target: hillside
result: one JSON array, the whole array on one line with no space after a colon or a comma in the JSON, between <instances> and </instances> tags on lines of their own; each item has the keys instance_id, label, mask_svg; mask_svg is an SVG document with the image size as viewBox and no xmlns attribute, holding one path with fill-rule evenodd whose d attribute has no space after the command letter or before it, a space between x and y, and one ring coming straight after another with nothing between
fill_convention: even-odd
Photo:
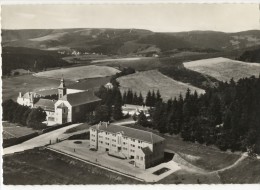
<instances>
[{"instance_id":1,"label":"hillside","mask_svg":"<svg viewBox=\"0 0 260 190\"><path fill-rule=\"evenodd\" d=\"M34 76L43 78L54 79L59 79L63 76L65 80L76 81L83 79L92 78L100 78L114 75L120 71L114 68L105 66L99 66L91 65L89 66L81 66L77 67L65 68L53 70L48 71L40 72L34 75Z\"/></svg>"},{"instance_id":2,"label":"hillside","mask_svg":"<svg viewBox=\"0 0 260 190\"><path fill-rule=\"evenodd\" d=\"M46 69L48 68L66 66L71 65L65 61L61 59L60 55L59 55L55 52L50 51L46 51L35 49L19 47L3 47L2 52L2 63L3 75L9 75L12 70L19 69L23 69L38 72L36 71L41 71Z\"/></svg>"},{"instance_id":3,"label":"hillside","mask_svg":"<svg viewBox=\"0 0 260 190\"><path fill-rule=\"evenodd\" d=\"M65 50L69 51L75 49L84 52L92 52L106 54L117 54L121 55L132 54L139 54L146 55L152 53L167 53L176 51L176 49L188 50L192 52L211 52L224 51L248 48L260 45L260 31L257 30L234 33L228 33L208 31L196 31L172 33L158 33L146 30L138 29L88 29L59 29L53 30L49 29L25 30L2 30L2 44L5 48L6 46L19 47L25 47L46 50Z\"/></svg>"},{"instance_id":4,"label":"hillside","mask_svg":"<svg viewBox=\"0 0 260 190\"><path fill-rule=\"evenodd\" d=\"M241 61L252 62L260 63L260 47L257 48L253 50L248 50L243 53L243 54L237 59Z\"/></svg>"},{"instance_id":5,"label":"hillside","mask_svg":"<svg viewBox=\"0 0 260 190\"><path fill-rule=\"evenodd\" d=\"M184 66L189 69L203 74L208 75L215 78L220 81L228 81L232 78L236 81L237 81L241 78L249 77L254 75L255 76L259 76L260 70L260 64L256 63L250 63L239 61L237 61L225 58L219 57L220 58L215 58L199 60L195 61L187 62L184 63Z\"/></svg>"},{"instance_id":6,"label":"hillside","mask_svg":"<svg viewBox=\"0 0 260 190\"><path fill-rule=\"evenodd\" d=\"M164 100L167 101L168 99L178 97L181 93L183 96L186 92L188 88L193 92L196 90L199 94L205 93L204 92L204 90L195 87L191 85L176 81L160 73L159 71L155 70L152 70L148 71L140 72L133 74L129 75L118 78L117 80L120 84L120 90L123 91L127 91L128 89L132 89L133 91L138 93L141 92L144 98L148 94L146 93L150 90L154 90L155 91L159 90Z\"/></svg>"}]
</instances>

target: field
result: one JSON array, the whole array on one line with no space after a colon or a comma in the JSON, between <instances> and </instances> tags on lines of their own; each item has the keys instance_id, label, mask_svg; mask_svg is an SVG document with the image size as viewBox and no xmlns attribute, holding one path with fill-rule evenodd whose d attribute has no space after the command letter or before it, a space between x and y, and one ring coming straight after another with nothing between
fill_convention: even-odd
<instances>
[{"instance_id":1,"label":"field","mask_svg":"<svg viewBox=\"0 0 260 190\"><path fill-rule=\"evenodd\" d=\"M21 127L15 124L7 122L2 122L3 128L3 139L16 138L20 137L37 132L37 131L27 127Z\"/></svg>"},{"instance_id":2,"label":"field","mask_svg":"<svg viewBox=\"0 0 260 190\"><path fill-rule=\"evenodd\" d=\"M149 90L153 90L157 91L159 89L163 99L167 100L171 98L177 97L181 94L185 94L188 88L193 92L196 90L199 94L204 93L204 90L195 87L181 82L176 81L160 73L160 72L156 70L152 70L150 71L140 72L133 74L121 77L117 79L120 84L120 87L121 91L128 91L126 90L131 89L139 94L140 91L145 98Z\"/></svg>"},{"instance_id":3,"label":"field","mask_svg":"<svg viewBox=\"0 0 260 190\"><path fill-rule=\"evenodd\" d=\"M148 58L144 57L140 58L141 57L137 57L135 58L131 58L113 59L97 60L94 62L91 63L96 64L104 66L108 66L116 68L130 67L135 69L137 71L144 71L154 69L156 69L162 66L160 59L156 58Z\"/></svg>"},{"instance_id":4,"label":"field","mask_svg":"<svg viewBox=\"0 0 260 190\"><path fill-rule=\"evenodd\" d=\"M98 66L93 65L89 66L83 66L67 68L63 68L55 70L53 70L42 72L35 74L35 76L43 78L58 79L62 78L62 74L64 78L66 80L76 81L81 79L92 78L105 77L113 75L119 72L121 72L120 71L114 68L109 67L105 66Z\"/></svg>"},{"instance_id":5,"label":"field","mask_svg":"<svg viewBox=\"0 0 260 190\"><path fill-rule=\"evenodd\" d=\"M48 150L31 149L24 152L8 155L3 157L3 183L6 185L46 185L57 184L55 185L64 184L76 184L80 185L85 184L136 184L141 183L139 182L122 176L87 164L53 152Z\"/></svg>"},{"instance_id":6,"label":"field","mask_svg":"<svg viewBox=\"0 0 260 190\"><path fill-rule=\"evenodd\" d=\"M254 75L255 76L259 76L260 70L260 64L256 63L250 63L239 61L237 61L225 58L220 57L218 58L206 59L188 62L185 62L184 65L187 68L191 70L196 71L203 74L206 74L215 78L220 81L228 81L232 78L236 81L237 81L241 78L249 77Z\"/></svg>"},{"instance_id":7,"label":"field","mask_svg":"<svg viewBox=\"0 0 260 190\"><path fill-rule=\"evenodd\" d=\"M31 91L35 91L43 89L46 89L57 88L60 83L60 81L51 79L41 78L35 77L31 75L22 75L24 76L20 76L8 78L4 78L2 79L3 83L2 90L2 94L3 100L10 99L14 99L15 101L18 96L19 92L25 93L26 92Z\"/></svg>"},{"instance_id":8,"label":"field","mask_svg":"<svg viewBox=\"0 0 260 190\"><path fill-rule=\"evenodd\" d=\"M222 180L223 183L241 183L246 184L255 183L259 184L260 182L260 160L258 160L250 158L246 158L237 165L238 166L228 170L226 170L223 172L219 172L219 175ZM239 174L240 175L235 175L235 174Z\"/></svg>"}]
</instances>

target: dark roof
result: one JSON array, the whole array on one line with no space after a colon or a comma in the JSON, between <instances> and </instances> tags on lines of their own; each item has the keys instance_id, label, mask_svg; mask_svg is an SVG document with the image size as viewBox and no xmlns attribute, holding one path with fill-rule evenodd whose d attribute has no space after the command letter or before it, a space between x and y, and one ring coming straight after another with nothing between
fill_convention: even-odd
<instances>
[{"instance_id":1,"label":"dark roof","mask_svg":"<svg viewBox=\"0 0 260 190\"><path fill-rule=\"evenodd\" d=\"M58 89L50 89L48 90L36 91L35 93L42 96L45 96L58 94Z\"/></svg>"},{"instance_id":2,"label":"dark roof","mask_svg":"<svg viewBox=\"0 0 260 190\"><path fill-rule=\"evenodd\" d=\"M106 131L107 132L116 133L120 132L125 136L143 141L151 143L156 143L164 140L165 139L151 132L146 131L132 128L123 126L116 125L110 124L107 125L104 123L100 125L98 124L91 127L98 130Z\"/></svg>"},{"instance_id":3,"label":"dark roof","mask_svg":"<svg viewBox=\"0 0 260 190\"><path fill-rule=\"evenodd\" d=\"M145 155L149 155L153 153L152 152L149 147L143 147L145 148L141 148L141 149Z\"/></svg>"},{"instance_id":4,"label":"dark roof","mask_svg":"<svg viewBox=\"0 0 260 190\"><path fill-rule=\"evenodd\" d=\"M71 105L72 106L82 105L85 104L98 101L100 101L102 100L93 94L95 93L91 90L87 90L87 91L75 93L69 94L67 94L61 98L61 100L65 100L65 101L67 100Z\"/></svg>"},{"instance_id":5,"label":"dark roof","mask_svg":"<svg viewBox=\"0 0 260 190\"><path fill-rule=\"evenodd\" d=\"M34 105L34 107L40 107L44 110L49 111L54 111L55 109L54 105L57 101L56 100L44 99L39 99L38 102L37 101Z\"/></svg>"}]
</instances>

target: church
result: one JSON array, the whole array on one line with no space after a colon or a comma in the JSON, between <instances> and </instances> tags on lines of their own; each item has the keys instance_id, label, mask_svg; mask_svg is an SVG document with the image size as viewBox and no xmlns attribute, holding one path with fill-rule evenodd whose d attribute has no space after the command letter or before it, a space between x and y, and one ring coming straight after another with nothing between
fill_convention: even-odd
<instances>
[{"instance_id":1,"label":"church","mask_svg":"<svg viewBox=\"0 0 260 190\"><path fill-rule=\"evenodd\" d=\"M28 106L32 108L36 108L41 107L46 113L46 120L48 125L58 124L62 124L71 122L73 123L81 121L85 118L87 113L94 111L96 107L101 103L101 99L94 95L94 90L90 89L77 89L74 87L68 88L66 87L64 79L62 78L59 85L58 89L56 89L34 92L28 92L23 95L20 92L16 102L22 105Z\"/></svg>"}]
</instances>

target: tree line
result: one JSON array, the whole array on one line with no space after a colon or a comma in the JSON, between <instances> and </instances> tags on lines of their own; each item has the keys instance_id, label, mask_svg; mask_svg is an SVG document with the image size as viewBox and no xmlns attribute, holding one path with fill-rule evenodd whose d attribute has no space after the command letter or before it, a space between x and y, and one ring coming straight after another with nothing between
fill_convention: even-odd
<instances>
[{"instance_id":1,"label":"tree line","mask_svg":"<svg viewBox=\"0 0 260 190\"><path fill-rule=\"evenodd\" d=\"M42 122L46 120L46 115L45 111L41 108L31 108L27 106L23 106L17 103L10 99L8 100L7 100L2 103L3 115L3 119L4 121L8 121L12 123L16 123L21 125L23 126L27 126L34 129L39 130L46 128L46 125L42 123Z\"/></svg>"},{"instance_id":2,"label":"tree line","mask_svg":"<svg viewBox=\"0 0 260 190\"><path fill-rule=\"evenodd\" d=\"M143 113L141 116L141 121L137 121L143 123L144 126L158 129L160 133L180 134L184 141L198 142L199 143L209 145L214 144L222 150L230 149L233 151L247 151L251 154L253 154L259 150L260 136L260 78L251 77L251 78L240 79L236 84L232 78L229 83L225 82L221 82L218 87L208 89L205 94L198 96L196 91L193 93L188 89L184 97L181 95L177 98L171 99L166 102L161 101L156 103L155 107L150 109L150 113L151 117L149 121Z\"/></svg>"}]
</instances>

